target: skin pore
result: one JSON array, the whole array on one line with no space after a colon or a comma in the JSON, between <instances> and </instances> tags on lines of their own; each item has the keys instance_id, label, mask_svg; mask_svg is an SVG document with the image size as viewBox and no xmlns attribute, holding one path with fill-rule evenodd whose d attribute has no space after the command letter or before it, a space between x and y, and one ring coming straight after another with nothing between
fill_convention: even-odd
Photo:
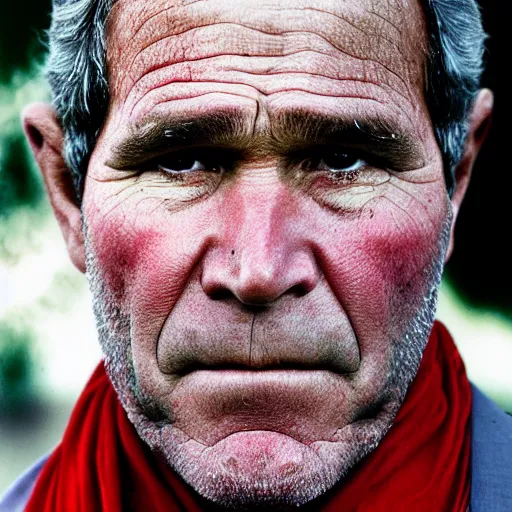
<instances>
[{"instance_id":1,"label":"skin pore","mask_svg":"<svg viewBox=\"0 0 512 512\"><path fill-rule=\"evenodd\" d=\"M417 368L434 319L437 289L450 242L450 233L479 143L471 138L458 178L460 186L451 203L446 194L441 157L424 99L426 39L421 6L413 0L246 0L147 1L119 0L114 6L107 25L110 110L90 161L80 214L51 187L58 173L42 169L75 265L87 268L107 371L138 434L199 493L217 503L232 507L301 505L333 487L356 462L376 447L391 425ZM29 114L29 121L49 140L59 140L48 127ZM476 116L477 127L490 111L490 99ZM31 141L42 168L49 157ZM54 157L62 151L57 142L51 147Z\"/></svg>"}]
</instances>

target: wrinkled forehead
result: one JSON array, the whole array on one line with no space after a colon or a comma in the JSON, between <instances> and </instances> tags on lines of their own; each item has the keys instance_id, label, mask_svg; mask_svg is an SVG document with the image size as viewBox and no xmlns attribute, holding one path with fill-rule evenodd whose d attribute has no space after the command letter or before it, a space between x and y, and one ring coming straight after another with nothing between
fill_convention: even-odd
<instances>
[{"instance_id":1,"label":"wrinkled forehead","mask_svg":"<svg viewBox=\"0 0 512 512\"><path fill-rule=\"evenodd\" d=\"M243 70L245 83L252 85L254 81L246 80L251 67L240 61L240 57L253 57L254 74L258 76L258 93L269 95L276 91L276 79L266 80L270 75L295 72L324 77L363 85L355 92L364 96L364 86L370 84L383 85L414 108L419 93L423 94L425 81L426 35L422 9L419 0L118 0L112 9L107 28L108 47L107 58L112 98L123 101L130 96L143 96L153 85L150 77L163 77L163 68L174 70L159 85L167 80L176 82L215 82L216 78L207 72L209 64L222 62L221 74L223 82L238 82L238 75L232 72L227 57L232 57L232 70ZM316 86L310 92L320 92L321 86Z\"/></svg>"},{"instance_id":2,"label":"wrinkled forehead","mask_svg":"<svg viewBox=\"0 0 512 512\"><path fill-rule=\"evenodd\" d=\"M422 46L425 34L422 8L417 0L214 0L114 0L110 20L111 52L115 47L129 42L133 44L166 35L170 28L196 28L217 23L240 23L248 28L253 27L269 34L282 34L285 28L320 34L330 29L334 40L345 41L349 39L357 40L376 51L383 42L389 40L406 45L413 43L413 48Z\"/></svg>"}]
</instances>

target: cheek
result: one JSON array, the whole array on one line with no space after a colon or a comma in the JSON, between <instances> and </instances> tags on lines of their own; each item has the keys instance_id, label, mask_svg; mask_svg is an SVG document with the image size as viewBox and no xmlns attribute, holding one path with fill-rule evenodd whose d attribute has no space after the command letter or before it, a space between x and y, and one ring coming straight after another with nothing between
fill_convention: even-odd
<instances>
[{"instance_id":1,"label":"cheek","mask_svg":"<svg viewBox=\"0 0 512 512\"><path fill-rule=\"evenodd\" d=\"M364 214L359 218L343 225L340 223L335 235L331 231L329 240L325 239L322 264L326 273L326 277L338 299L346 310L359 340L361 350L385 350L390 339L400 337L412 318L424 304L424 298L433 283L433 266L442 256L442 233L447 212L442 207L435 217L416 214L397 209L375 209L372 215ZM333 240L341 241L334 245Z\"/></svg>"},{"instance_id":2,"label":"cheek","mask_svg":"<svg viewBox=\"0 0 512 512\"><path fill-rule=\"evenodd\" d=\"M109 294L120 308L131 314L136 323L141 323L154 329L159 328L180 296L192 271L199 260L208 236L207 230L202 229L201 215L192 217L186 212L171 215L166 212L153 213L131 206L129 215L121 208L105 217L100 214L95 215L88 223L88 234L96 256L103 283Z\"/></svg>"},{"instance_id":3,"label":"cheek","mask_svg":"<svg viewBox=\"0 0 512 512\"><path fill-rule=\"evenodd\" d=\"M381 224L377 230L369 226L363 229L365 243L361 247L366 264L371 271L377 286L388 296L410 290L412 295L421 294L424 288L423 284L428 280L430 266L439 253L439 234L442 226L420 226L413 221L397 223L393 217L380 219Z\"/></svg>"},{"instance_id":4,"label":"cheek","mask_svg":"<svg viewBox=\"0 0 512 512\"><path fill-rule=\"evenodd\" d=\"M158 238L158 233L150 229L137 230L127 229L126 222L114 216L107 221L98 225L93 222L88 225L88 234L93 244L98 266L102 276L103 283L112 297L119 304L130 300L131 290L137 271L141 264L157 244Z\"/></svg>"}]
</instances>

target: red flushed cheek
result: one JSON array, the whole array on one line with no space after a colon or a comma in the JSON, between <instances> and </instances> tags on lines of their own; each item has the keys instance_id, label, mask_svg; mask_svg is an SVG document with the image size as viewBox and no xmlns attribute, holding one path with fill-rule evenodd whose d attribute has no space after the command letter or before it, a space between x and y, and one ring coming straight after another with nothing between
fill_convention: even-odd
<instances>
[{"instance_id":1,"label":"red flushed cheek","mask_svg":"<svg viewBox=\"0 0 512 512\"><path fill-rule=\"evenodd\" d=\"M384 230L382 234L367 237L365 244L365 251L370 263L381 269L381 279L388 284L389 291L400 291L411 290L416 296L421 296L421 289L425 283L430 281L434 267L439 267L442 263L446 246L448 232L445 232L445 221L440 217L435 225L410 222L402 226L392 223L390 229Z\"/></svg>"},{"instance_id":2,"label":"red flushed cheek","mask_svg":"<svg viewBox=\"0 0 512 512\"><path fill-rule=\"evenodd\" d=\"M443 257L442 236L444 219L442 213L434 220L387 210L383 210L344 224L339 223L335 233L326 230L326 238L322 244L322 266L328 282L347 313L356 332L363 352L367 348L373 350L377 339L387 340L391 331L398 333L400 323L405 326L424 304L424 298L437 278L434 274L434 267L441 271ZM376 334L372 337L366 336L369 332Z\"/></svg>"},{"instance_id":3,"label":"red flushed cheek","mask_svg":"<svg viewBox=\"0 0 512 512\"><path fill-rule=\"evenodd\" d=\"M137 274L143 262L148 256L157 247L160 236L156 230L147 227L139 229L127 229L126 223L119 219L113 218L99 226L89 226L89 232L95 233L93 244L99 270L104 284L113 298L119 303L130 302Z\"/></svg>"},{"instance_id":4,"label":"red flushed cheek","mask_svg":"<svg viewBox=\"0 0 512 512\"><path fill-rule=\"evenodd\" d=\"M148 205L147 210L133 203L116 212L112 212L106 221L104 215L93 214L89 217L88 232L91 236L92 248L97 260L97 264L104 286L117 305L132 315L135 329L158 329L170 312L182 293L204 250L209 241L208 230L210 215L205 215L200 212L186 211L172 214L155 211L153 202L147 202L140 205Z\"/></svg>"},{"instance_id":5,"label":"red flushed cheek","mask_svg":"<svg viewBox=\"0 0 512 512\"><path fill-rule=\"evenodd\" d=\"M436 226L431 223L422 223L420 218L406 217L401 223L396 216L389 215L379 219L379 225L372 227L369 220L363 230L363 239L361 260L367 262L367 271L370 276L368 290L380 298L380 316L383 326L389 329L401 322L406 322L424 307L424 299L431 291L432 286L437 284L442 268L445 247L443 218L436 219Z\"/></svg>"}]
</instances>

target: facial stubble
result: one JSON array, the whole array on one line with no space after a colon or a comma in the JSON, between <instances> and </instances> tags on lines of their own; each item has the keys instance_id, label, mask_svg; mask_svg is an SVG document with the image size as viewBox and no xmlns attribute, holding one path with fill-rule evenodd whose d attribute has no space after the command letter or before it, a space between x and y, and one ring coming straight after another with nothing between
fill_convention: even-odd
<instances>
[{"instance_id":1,"label":"facial stubble","mask_svg":"<svg viewBox=\"0 0 512 512\"><path fill-rule=\"evenodd\" d=\"M305 447L303 467L289 474L265 473L265 455L256 465L258 471L242 473L225 464L216 463L215 449L196 446L195 457L191 457L189 449L184 448L191 440L185 433L175 427L152 397L143 394L138 385L132 354L132 318L106 286L86 224L83 218L86 253L87 276L91 291L100 344L105 357L105 367L123 407L141 439L163 458L199 494L218 504L232 508L299 506L312 500L325 492L341 481L354 465L376 448L391 426L404 399L408 388L416 374L435 319L438 289L442 275L445 255L448 245L452 217L450 212L446 217L430 264L423 269L426 292L419 299L415 312L405 324L399 321L401 334L391 341L392 351L391 364L378 399L384 405L373 419L345 426L342 443L332 444L331 450L326 442L314 454L310 448ZM392 300L402 300L398 291Z\"/></svg>"}]
</instances>

